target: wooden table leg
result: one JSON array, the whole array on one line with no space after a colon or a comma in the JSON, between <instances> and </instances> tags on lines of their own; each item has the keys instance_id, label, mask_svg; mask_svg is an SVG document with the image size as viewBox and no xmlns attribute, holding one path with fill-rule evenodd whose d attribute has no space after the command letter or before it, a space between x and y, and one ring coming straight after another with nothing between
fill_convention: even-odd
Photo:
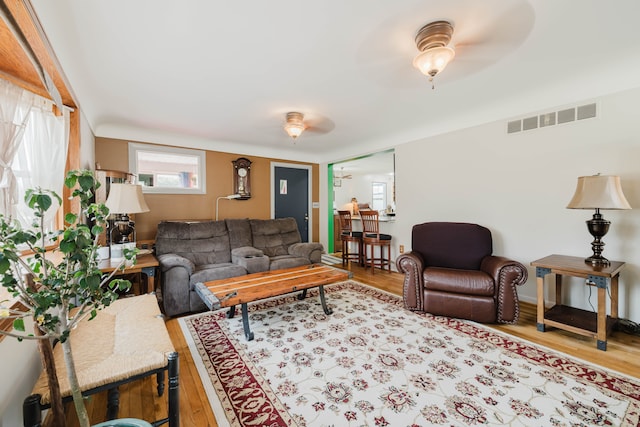
<instances>
[{"instance_id":1,"label":"wooden table leg","mask_svg":"<svg viewBox=\"0 0 640 427\"><path fill-rule=\"evenodd\" d=\"M562 275L560 274L555 274L555 304L557 305L561 305L562 303Z\"/></svg>"},{"instance_id":2,"label":"wooden table leg","mask_svg":"<svg viewBox=\"0 0 640 427\"><path fill-rule=\"evenodd\" d=\"M611 291L611 296L610 294L611 302L611 318L618 319L618 303L619 299L618 288L618 275L612 277L610 281Z\"/></svg>"},{"instance_id":3,"label":"wooden table leg","mask_svg":"<svg viewBox=\"0 0 640 427\"><path fill-rule=\"evenodd\" d=\"M142 283L140 280L140 288L141 294L144 294L155 291L155 276L156 268L154 267L146 267L141 269L142 273L146 275L148 283L143 293L142 285Z\"/></svg>"},{"instance_id":4,"label":"wooden table leg","mask_svg":"<svg viewBox=\"0 0 640 427\"><path fill-rule=\"evenodd\" d=\"M537 281L537 330L545 333L544 316L545 309L544 286L544 276L537 274L536 283Z\"/></svg>"},{"instance_id":5,"label":"wooden table leg","mask_svg":"<svg viewBox=\"0 0 640 427\"><path fill-rule=\"evenodd\" d=\"M607 330L606 295L606 287L598 287L598 291L597 324L597 348L600 350L606 351L607 345Z\"/></svg>"}]
</instances>

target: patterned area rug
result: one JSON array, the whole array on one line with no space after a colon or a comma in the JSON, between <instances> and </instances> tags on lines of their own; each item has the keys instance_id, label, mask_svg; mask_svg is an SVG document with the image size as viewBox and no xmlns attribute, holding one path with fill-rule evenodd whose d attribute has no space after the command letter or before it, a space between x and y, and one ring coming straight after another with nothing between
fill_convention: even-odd
<instances>
[{"instance_id":1,"label":"patterned area rug","mask_svg":"<svg viewBox=\"0 0 640 427\"><path fill-rule=\"evenodd\" d=\"M181 318L181 324L220 426L388 426L392 427L437 425L448 426L490 425L495 426L637 426L640 420L640 381L547 350L471 322L414 313L404 310L401 299L352 281L326 287L327 299L334 314L325 316L315 291L301 302L293 294L250 305L250 321L255 340L245 341L240 316L226 320L225 310Z\"/></svg>"}]
</instances>

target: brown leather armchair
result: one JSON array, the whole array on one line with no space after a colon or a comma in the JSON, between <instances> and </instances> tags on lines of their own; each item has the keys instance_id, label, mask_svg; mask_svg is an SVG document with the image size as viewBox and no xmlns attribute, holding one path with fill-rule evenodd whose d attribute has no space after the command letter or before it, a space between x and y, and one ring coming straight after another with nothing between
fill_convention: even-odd
<instances>
[{"instance_id":1,"label":"brown leather armchair","mask_svg":"<svg viewBox=\"0 0 640 427\"><path fill-rule=\"evenodd\" d=\"M528 276L527 270L521 263L502 257L492 255L492 241L491 232L486 228L476 224L443 222L429 222L412 226L412 252L399 255L395 263L399 271L405 274L403 289L404 304L407 309L445 316L472 320L484 323L516 323L519 316L519 306L516 287L525 283Z\"/></svg>"}]
</instances>

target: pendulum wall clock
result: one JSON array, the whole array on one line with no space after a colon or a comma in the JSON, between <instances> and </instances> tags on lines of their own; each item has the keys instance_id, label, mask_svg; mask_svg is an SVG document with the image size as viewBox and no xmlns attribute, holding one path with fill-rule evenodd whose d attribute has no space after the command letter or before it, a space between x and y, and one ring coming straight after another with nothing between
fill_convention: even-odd
<instances>
[{"instance_id":1,"label":"pendulum wall clock","mask_svg":"<svg viewBox=\"0 0 640 427\"><path fill-rule=\"evenodd\" d=\"M234 169L234 193L240 195L239 199L245 200L251 198L250 178L251 162L249 159L242 157L232 161Z\"/></svg>"}]
</instances>

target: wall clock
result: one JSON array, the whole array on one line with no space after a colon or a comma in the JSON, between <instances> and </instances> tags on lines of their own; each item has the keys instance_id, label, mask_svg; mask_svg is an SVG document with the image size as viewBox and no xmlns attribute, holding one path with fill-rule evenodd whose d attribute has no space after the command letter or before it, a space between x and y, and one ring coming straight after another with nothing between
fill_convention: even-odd
<instances>
[{"instance_id":1,"label":"wall clock","mask_svg":"<svg viewBox=\"0 0 640 427\"><path fill-rule=\"evenodd\" d=\"M242 157L232 161L234 168L234 194L240 195L239 199L245 200L251 198L250 177L251 161L246 158Z\"/></svg>"}]
</instances>

